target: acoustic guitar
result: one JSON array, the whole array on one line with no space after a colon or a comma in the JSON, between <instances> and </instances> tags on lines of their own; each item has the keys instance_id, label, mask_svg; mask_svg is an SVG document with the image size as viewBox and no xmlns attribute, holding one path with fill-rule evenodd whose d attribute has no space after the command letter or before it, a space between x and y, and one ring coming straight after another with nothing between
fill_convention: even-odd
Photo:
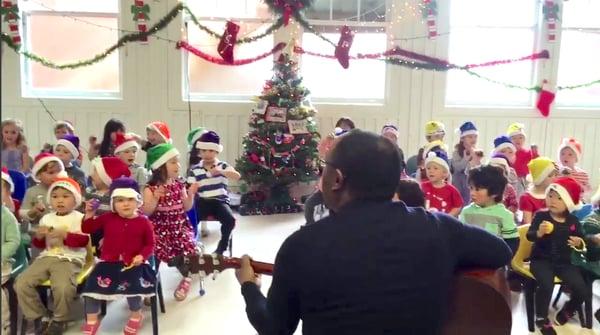
<instances>
[{"instance_id":1,"label":"acoustic guitar","mask_svg":"<svg viewBox=\"0 0 600 335\"><path fill-rule=\"evenodd\" d=\"M449 306L447 310L447 318L442 333L444 335L511 335L512 315L510 307L510 293L506 279L506 272L503 268L498 270L467 270L458 272L454 278L454 282L450 293ZM241 265L241 258L228 258L221 255L205 255L199 260L200 272L201 276L218 273L228 269L239 269ZM251 260L251 264L255 272L259 274L272 275L273 271L273 264L255 261Z\"/></svg>"}]
</instances>

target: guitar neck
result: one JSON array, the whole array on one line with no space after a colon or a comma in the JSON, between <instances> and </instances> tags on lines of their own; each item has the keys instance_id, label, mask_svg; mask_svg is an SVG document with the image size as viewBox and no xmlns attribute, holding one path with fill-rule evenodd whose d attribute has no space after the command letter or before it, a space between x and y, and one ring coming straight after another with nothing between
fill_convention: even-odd
<instances>
[{"instance_id":1,"label":"guitar neck","mask_svg":"<svg viewBox=\"0 0 600 335\"><path fill-rule=\"evenodd\" d=\"M255 272L258 274L272 275L273 271L273 264L269 263L260 262L251 260L251 265ZM241 259L239 258L229 258L224 261L226 263L227 267L238 269L241 267Z\"/></svg>"}]
</instances>

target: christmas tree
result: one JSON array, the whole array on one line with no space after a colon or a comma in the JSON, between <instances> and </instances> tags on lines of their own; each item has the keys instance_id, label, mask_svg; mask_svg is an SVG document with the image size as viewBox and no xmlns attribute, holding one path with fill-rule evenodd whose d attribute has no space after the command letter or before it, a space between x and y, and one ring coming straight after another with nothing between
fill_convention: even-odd
<instances>
[{"instance_id":1,"label":"christmas tree","mask_svg":"<svg viewBox=\"0 0 600 335\"><path fill-rule=\"evenodd\" d=\"M318 157L317 149L319 137L314 116L316 112L308 100L309 90L302 86L302 81L297 72L297 63L284 53L274 62L273 75L264 85L261 95L257 97L257 104L250 116L250 131L243 139L243 155L236 162L236 168L242 176L244 195L241 200L240 215L264 215L276 213L291 213L301 211L302 207L290 196L289 186L295 183L316 180Z\"/></svg>"}]
</instances>

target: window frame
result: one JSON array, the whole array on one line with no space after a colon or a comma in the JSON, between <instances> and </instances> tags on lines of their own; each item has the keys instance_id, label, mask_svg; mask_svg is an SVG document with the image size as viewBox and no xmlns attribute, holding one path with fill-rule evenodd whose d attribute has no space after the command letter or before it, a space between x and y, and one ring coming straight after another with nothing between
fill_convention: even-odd
<instances>
[{"instance_id":1,"label":"window frame","mask_svg":"<svg viewBox=\"0 0 600 335\"><path fill-rule=\"evenodd\" d=\"M21 98L42 98L63 99L86 100L123 100L124 82L124 65L123 52L118 52L119 66L119 91L91 91L79 90L57 89L37 89L31 86L31 76L32 72L31 61L24 56L20 54ZM121 5L119 0L118 7L119 11L115 13L103 12L72 11L60 10L43 10L39 9L31 10L21 10L20 13L21 18L20 22L23 34L23 42L27 50L32 50L30 34L32 34L31 25L29 24L30 16L38 14L39 15L65 17L82 16L100 18L115 18L117 21L117 28L118 39L121 35Z\"/></svg>"}]
</instances>

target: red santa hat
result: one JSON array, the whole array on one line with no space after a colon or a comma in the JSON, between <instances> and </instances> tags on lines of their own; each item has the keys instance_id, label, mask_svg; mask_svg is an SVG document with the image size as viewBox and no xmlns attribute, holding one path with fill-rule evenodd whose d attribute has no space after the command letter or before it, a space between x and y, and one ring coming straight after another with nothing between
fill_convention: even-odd
<instances>
[{"instance_id":1,"label":"red santa hat","mask_svg":"<svg viewBox=\"0 0 600 335\"><path fill-rule=\"evenodd\" d=\"M75 199L76 204L75 208L80 206L82 202L82 196L80 187L78 183L74 180L70 178L66 177L59 177L52 183L48 190L46 199L47 203L50 203L51 197L51 193L54 189L59 187L67 190L72 193Z\"/></svg>"},{"instance_id":2,"label":"red santa hat","mask_svg":"<svg viewBox=\"0 0 600 335\"><path fill-rule=\"evenodd\" d=\"M564 148L568 148L572 149L575 153L578 162L581 161L582 150L582 146L581 143L574 138L563 138L563 139L559 147L559 161L560 159L560 153Z\"/></svg>"},{"instance_id":3,"label":"red santa hat","mask_svg":"<svg viewBox=\"0 0 600 335\"><path fill-rule=\"evenodd\" d=\"M133 147L139 149L140 147L135 137L130 134L124 134L119 132L115 134L115 139L114 143L116 147L115 148L114 153L116 154L118 153L126 150Z\"/></svg>"},{"instance_id":4,"label":"red santa hat","mask_svg":"<svg viewBox=\"0 0 600 335\"><path fill-rule=\"evenodd\" d=\"M33 166L31 175L34 181L39 182L41 181L37 177L38 173L44 168L44 166L51 162L56 162L60 167L61 171L64 171L64 166L61 160L56 156L52 154L48 153L39 153L35 158Z\"/></svg>"},{"instance_id":5,"label":"red santa hat","mask_svg":"<svg viewBox=\"0 0 600 335\"><path fill-rule=\"evenodd\" d=\"M14 192L14 183L6 167L2 167L2 180L8 183L9 185L10 191L11 193Z\"/></svg>"},{"instance_id":6,"label":"red santa hat","mask_svg":"<svg viewBox=\"0 0 600 335\"><path fill-rule=\"evenodd\" d=\"M169 128L166 123L159 121L154 121L147 125L146 128L147 129L155 131L164 139L165 143L172 143L172 141Z\"/></svg>"},{"instance_id":7,"label":"red santa hat","mask_svg":"<svg viewBox=\"0 0 600 335\"><path fill-rule=\"evenodd\" d=\"M100 178L107 186L111 185L113 180L123 176L130 177L131 173L126 163L120 159L116 157L103 157L101 158L97 158L93 160L92 165L98 174Z\"/></svg>"},{"instance_id":8,"label":"red santa hat","mask_svg":"<svg viewBox=\"0 0 600 335\"><path fill-rule=\"evenodd\" d=\"M564 202L569 212L572 212L581 208L580 201L582 190L581 186L573 178L567 177L559 177L554 180L546 189L546 197L551 190L552 190L558 193Z\"/></svg>"}]
</instances>

